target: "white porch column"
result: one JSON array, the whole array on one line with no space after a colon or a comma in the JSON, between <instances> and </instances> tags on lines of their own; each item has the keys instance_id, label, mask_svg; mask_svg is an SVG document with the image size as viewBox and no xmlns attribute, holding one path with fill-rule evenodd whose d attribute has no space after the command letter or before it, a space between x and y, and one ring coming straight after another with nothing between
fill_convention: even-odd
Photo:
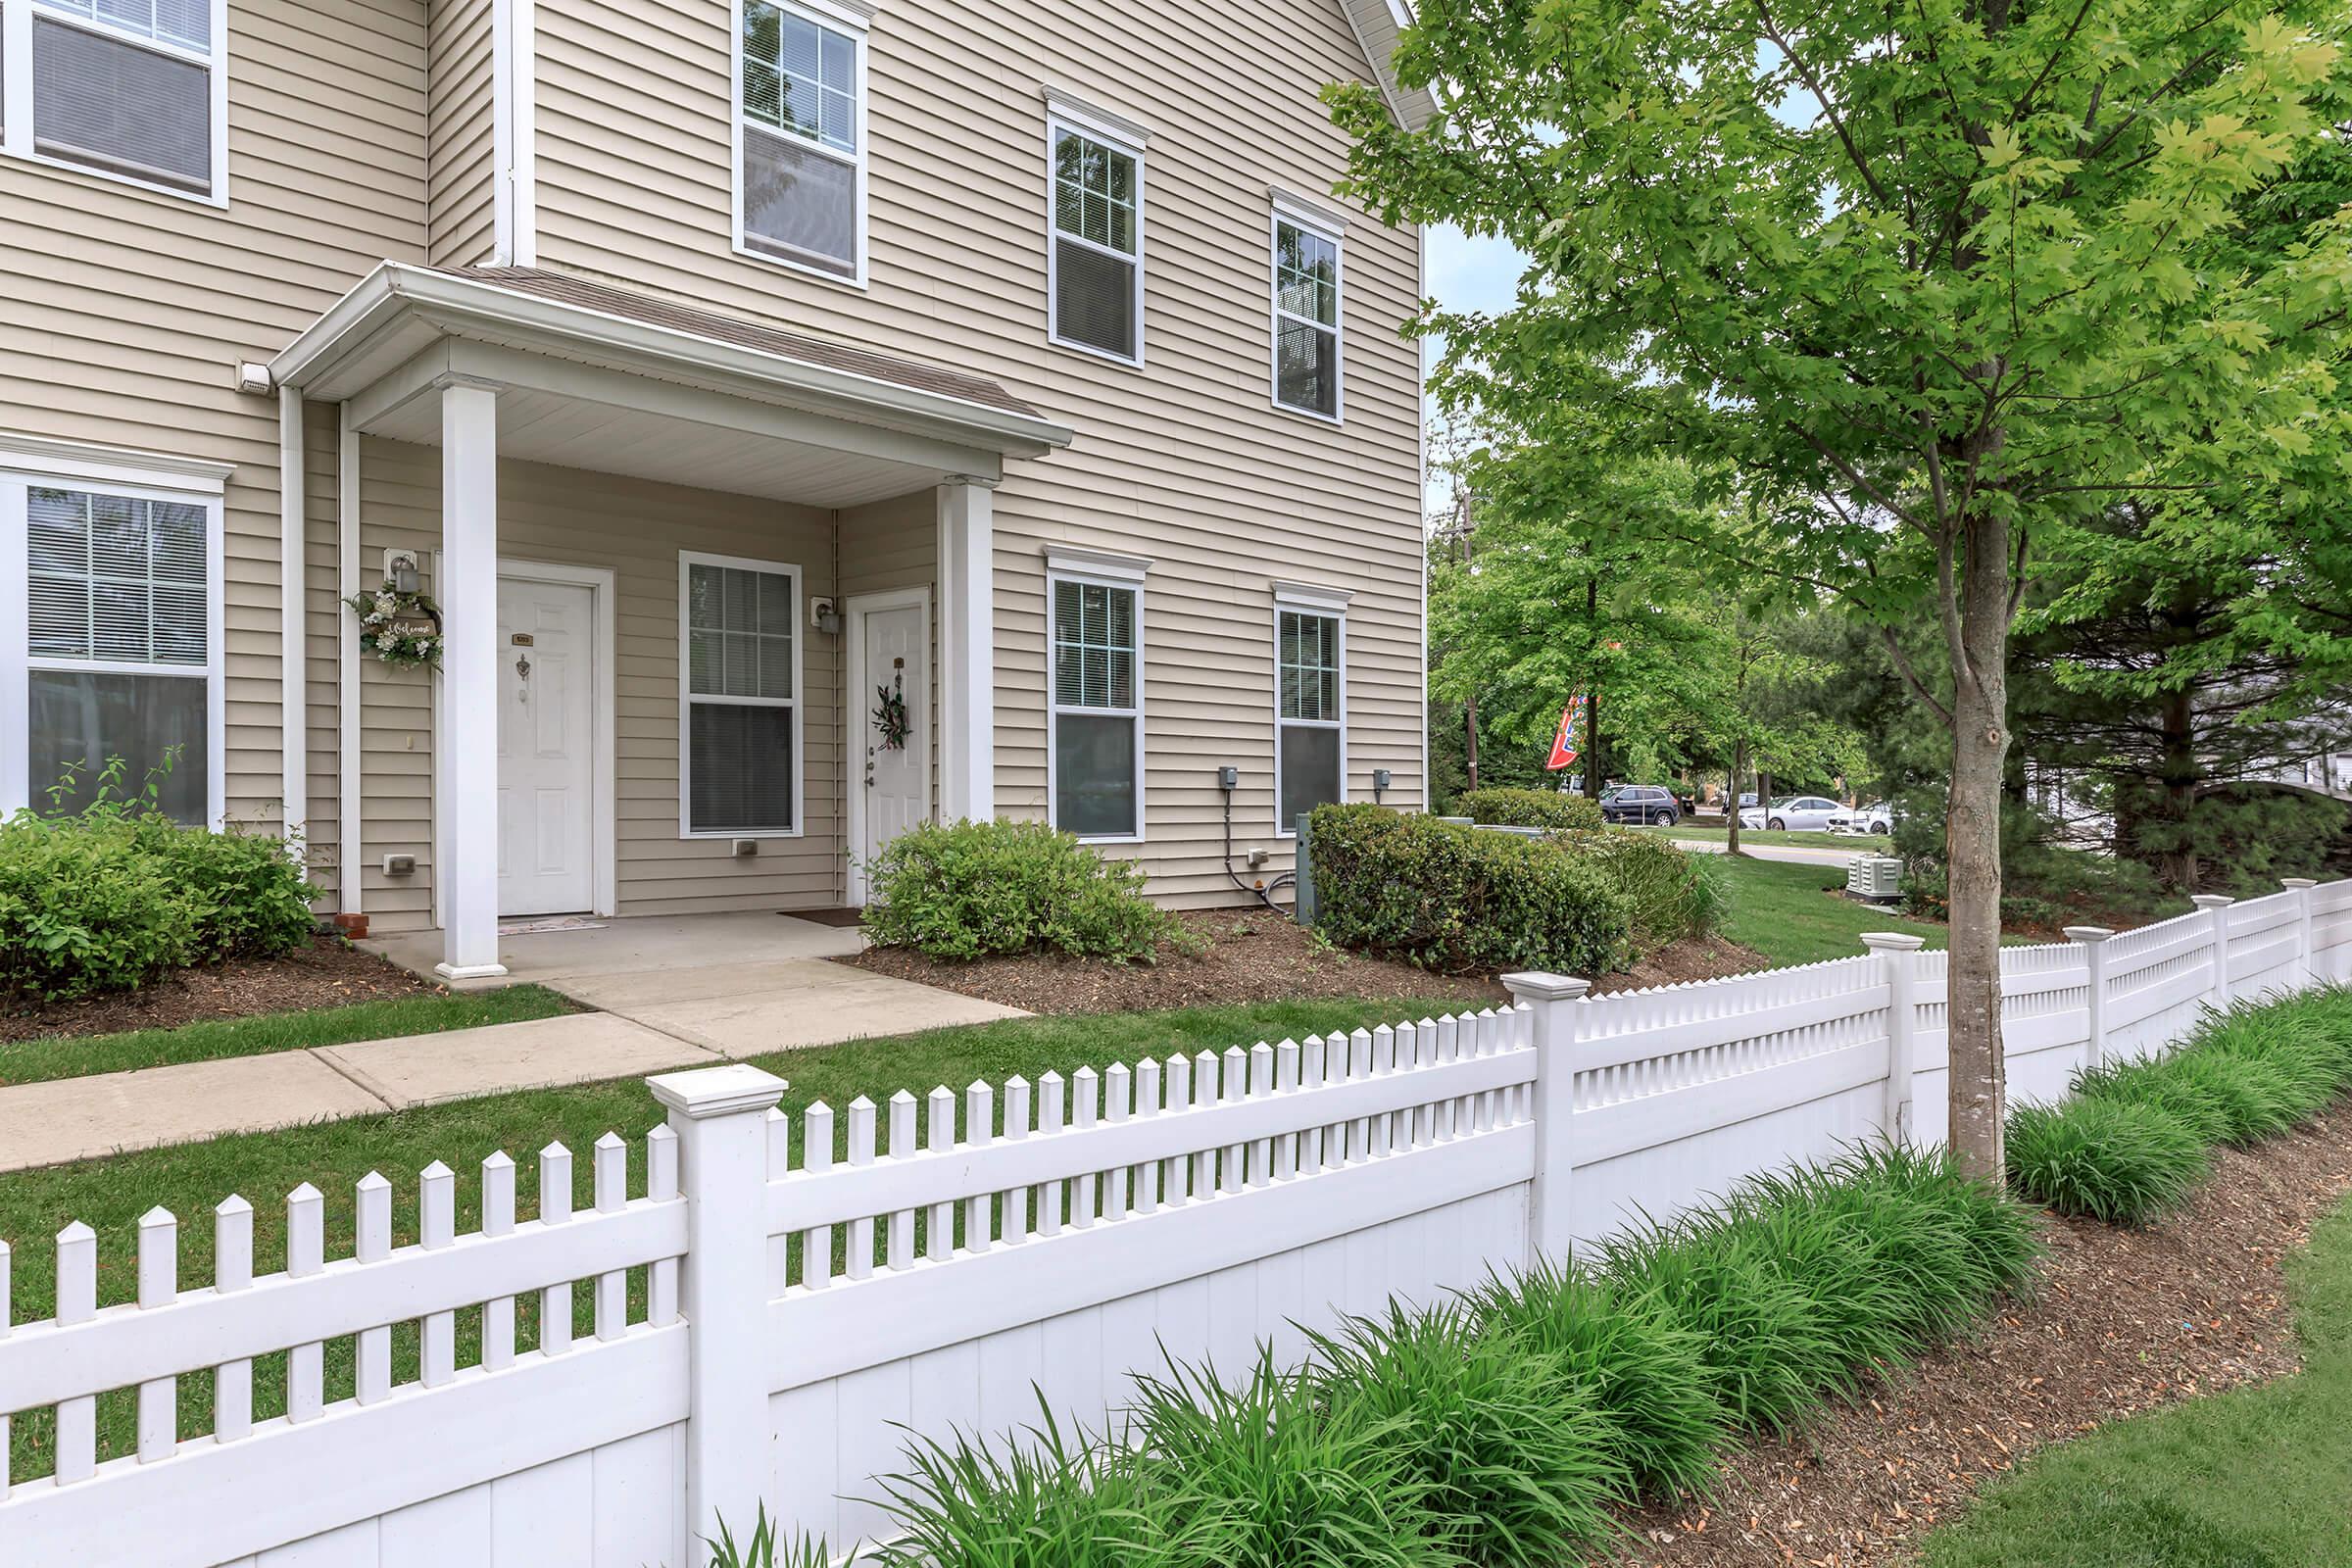
<instances>
[{"instance_id":1,"label":"white porch column","mask_svg":"<svg viewBox=\"0 0 2352 1568\"><path fill-rule=\"evenodd\" d=\"M940 486L938 560L939 593L941 817L945 819L994 817L993 513L992 481L959 476Z\"/></svg>"},{"instance_id":2,"label":"white porch column","mask_svg":"<svg viewBox=\"0 0 2352 1568\"><path fill-rule=\"evenodd\" d=\"M444 890L445 956L436 972L456 980L502 975L497 939L497 573L496 392L488 386L459 382L443 387L443 536L436 585L444 620L441 722L434 768L444 826L433 870Z\"/></svg>"}]
</instances>

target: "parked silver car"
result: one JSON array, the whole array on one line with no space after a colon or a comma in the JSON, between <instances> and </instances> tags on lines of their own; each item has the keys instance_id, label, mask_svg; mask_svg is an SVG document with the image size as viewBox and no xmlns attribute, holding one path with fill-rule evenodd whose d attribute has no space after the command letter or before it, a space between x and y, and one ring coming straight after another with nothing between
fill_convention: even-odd
<instances>
[{"instance_id":1,"label":"parked silver car","mask_svg":"<svg viewBox=\"0 0 2352 1568\"><path fill-rule=\"evenodd\" d=\"M1886 836L1891 833L1893 815L1892 808L1888 803L1882 801L1839 810L1832 815L1827 825L1829 831L1841 834Z\"/></svg>"},{"instance_id":2,"label":"parked silver car","mask_svg":"<svg viewBox=\"0 0 2352 1568\"><path fill-rule=\"evenodd\" d=\"M1740 811L1740 823L1744 828L1778 831L1818 831L1828 829L1831 817L1844 809L1835 801L1815 796L1800 796L1785 801L1774 801L1768 808L1753 808Z\"/></svg>"}]
</instances>

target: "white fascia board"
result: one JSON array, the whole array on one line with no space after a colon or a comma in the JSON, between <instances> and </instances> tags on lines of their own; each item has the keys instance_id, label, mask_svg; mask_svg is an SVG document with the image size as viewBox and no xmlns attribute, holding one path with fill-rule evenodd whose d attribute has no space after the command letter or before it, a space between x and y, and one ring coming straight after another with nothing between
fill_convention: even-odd
<instances>
[{"instance_id":1,"label":"white fascia board","mask_svg":"<svg viewBox=\"0 0 2352 1568\"><path fill-rule=\"evenodd\" d=\"M1353 596L1353 591L1313 584L1277 580L1269 584L1276 603L1287 608L1307 610L1330 614L1344 614Z\"/></svg>"},{"instance_id":2,"label":"white fascia board","mask_svg":"<svg viewBox=\"0 0 2352 1568\"><path fill-rule=\"evenodd\" d=\"M575 306L482 281L385 262L270 363L279 384L299 385L329 372L347 354L365 347L410 310L452 336L482 336L562 354L588 348L628 367L673 377L681 367L729 380L748 395L776 397L872 422L938 431L1012 456L1038 456L1073 441L1075 430L1046 419Z\"/></svg>"}]
</instances>

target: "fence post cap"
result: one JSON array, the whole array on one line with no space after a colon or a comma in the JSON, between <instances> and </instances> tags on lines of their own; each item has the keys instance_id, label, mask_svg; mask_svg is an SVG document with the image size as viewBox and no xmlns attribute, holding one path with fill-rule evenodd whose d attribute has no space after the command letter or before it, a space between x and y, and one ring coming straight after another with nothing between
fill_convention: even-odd
<instances>
[{"instance_id":1,"label":"fence post cap","mask_svg":"<svg viewBox=\"0 0 2352 1568\"><path fill-rule=\"evenodd\" d=\"M1578 1000L1584 997L1590 989L1592 981L1544 971L1523 971L1501 975L1501 981L1517 1000L1553 1002Z\"/></svg>"},{"instance_id":2,"label":"fence post cap","mask_svg":"<svg viewBox=\"0 0 2352 1568\"><path fill-rule=\"evenodd\" d=\"M2304 877L2281 878L2281 886L2286 889L2298 891L2319 886L2318 879Z\"/></svg>"},{"instance_id":3,"label":"fence post cap","mask_svg":"<svg viewBox=\"0 0 2352 1568\"><path fill-rule=\"evenodd\" d=\"M2232 896L2201 894L2191 896L2192 906L2201 910L2211 910L2226 907L2237 902Z\"/></svg>"},{"instance_id":4,"label":"fence post cap","mask_svg":"<svg viewBox=\"0 0 2352 1568\"><path fill-rule=\"evenodd\" d=\"M1900 953L1916 952L1924 946L1926 938L1921 934L1889 932L1866 932L1858 934L1867 949L1880 952Z\"/></svg>"},{"instance_id":5,"label":"fence post cap","mask_svg":"<svg viewBox=\"0 0 2352 1568\"><path fill-rule=\"evenodd\" d=\"M2104 942L2117 934L2113 928L2094 925L2064 926L2063 933L2070 941L2084 944L2094 944Z\"/></svg>"},{"instance_id":6,"label":"fence post cap","mask_svg":"<svg viewBox=\"0 0 2352 1568\"><path fill-rule=\"evenodd\" d=\"M680 1071L648 1077L645 1082L660 1103L694 1120L773 1107L788 1087L788 1081L749 1063L734 1063L723 1066Z\"/></svg>"}]
</instances>

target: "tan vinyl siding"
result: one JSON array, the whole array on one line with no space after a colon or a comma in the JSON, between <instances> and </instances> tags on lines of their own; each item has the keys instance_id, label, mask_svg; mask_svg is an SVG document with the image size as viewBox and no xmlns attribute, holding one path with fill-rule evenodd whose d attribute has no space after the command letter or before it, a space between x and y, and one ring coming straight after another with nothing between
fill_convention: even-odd
<instances>
[{"instance_id":1,"label":"tan vinyl siding","mask_svg":"<svg viewBox=\"0 0 2352 1568\"><path fill-rule=\"evenodd\" d=\"M496 162L493 0L426 0L429 95L428 141L429 261L436 265L458 266L487 263L495 250Z\"/></svg>"},{"instance_id":2,"label":"tan vinyl siding","mask_svg":"<svg viewBox=\"0 0 2352 1568\"><path fill-rule=\"evenodd\" d=\"M614 747L617 911L623 915L836 906L842 897L839 639L795 628L803 643L801 837L760 840L758 856L737 859L728 839L681 839L678 785L679 709L678 556L688 550L786 564L803 569L803 599L834 595L832 514L770 501L511 461L499 467L500 559L611 568L615 574ZM397 930L429 923L431 877L431 697L426 674L363 665L363 827L369 863L362 886L372 928ZM441 452L368 437L361 451L363 563L379 560L386 545L438 548ZM417 856L418 875L387 879L379 864L392 852Z\"/></svg>"},{"instance_id":3,"label":"tan vinyl siding","mask_svg":"<svg viewBox=\"0 0 2352 1568\"><path fill-rule=\"evenodd\" d=\"M225 805L233 819L278 825L281 794L277 401L233 390L237 362L270 359L371 267L387 257L420 258L425 235L424 19L418 0L351 0L328 9L285 0L229 0L227 28L228 201L226 209L136 188L94 174L0 159L0 430L235 464L224 497Z\"/></svg>"},{"instance_id":4,"label":"tan vinyl siding","mask_svg":"<svg viewBox=\"0 0 2352 1568\"><path fill-rule=\"evenodd\" d=\"M1069 451L1011 466L995 498L999 810L1033 815L1047 809L1044 548L1058 543L1145 555L1157 562L1146 586L1147 861L1158 893L1187 903L1224 899L1217 764L1241 765L1235 848L1273 847L1272 578L1354 591L1348 629L1350 795L1369 800L1372 769L1394 770L1393 804L1422 796L1418 351L1396 335L1419 296L1418 237L1355 214L1345 246L1346 425L1276 411L1269 400L1269 185L1318 195L1344 172L1345 143L1315 97L1323 82L1371 74L1338 0L1219 1L1203 7L1033 7L989 0L884 9L869 31L869 288L859 291L732 253L728 7L724 0L541 0L536 152L542 263L999 377L1080 433ZM1051 346L1046 339L1046 83L1146 122L1146 365L1138 369Z\"/></svg>"}]
</instances>

